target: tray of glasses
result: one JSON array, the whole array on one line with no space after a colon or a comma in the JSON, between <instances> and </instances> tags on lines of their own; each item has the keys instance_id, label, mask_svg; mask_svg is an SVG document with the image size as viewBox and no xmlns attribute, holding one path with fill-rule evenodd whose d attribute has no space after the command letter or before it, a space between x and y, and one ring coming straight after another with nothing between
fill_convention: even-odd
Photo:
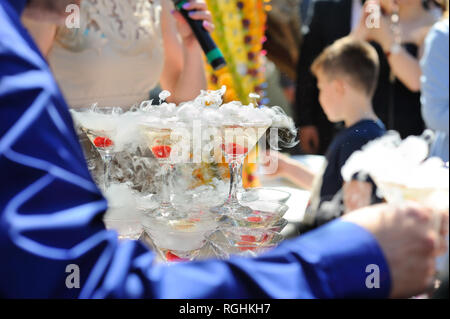
<instances>
[{"instance_id":1,"label":"tray of glasses","mask_svg":"<svg viewBox=\"0 0 450 319\"><path fill-rule=\"evenodd\" d=\"M157 253L159 262L175 262L190 261L208 258L214 258L227 259L234 255L254 257L274 248L281 243L283 239L281 232L289 222L283 217L289 208L285 205L277 202L261 201L246 203L249 213L243 214L239 212L235 212L224 214L217 214L205 209L192 209L185 211L180 210L175 213L165 214L158 210L144 214L142 218L142 225L144 230L139 239Z\"/></svg>"},{"instance_id":2,"label":"tray of glasses","mask_svg":"<svg viewBox=\"0 0 450 319\"><path fill-rule=\"evenodd\" d=\"M234 228L213 231L206 239L205 244L195 253L195 257L181 257L175 252L164 249L160 249L146 232L142 233L139 239L142 242L157 255L157 262L162 263L185 262L196 260L203 260L213 258L224 259L228 259L233 256L248 257L256 257L278 246L284 239L281 234L270 230L266 231L260 230L253 230Z\"/></svg>"}]
</instances>

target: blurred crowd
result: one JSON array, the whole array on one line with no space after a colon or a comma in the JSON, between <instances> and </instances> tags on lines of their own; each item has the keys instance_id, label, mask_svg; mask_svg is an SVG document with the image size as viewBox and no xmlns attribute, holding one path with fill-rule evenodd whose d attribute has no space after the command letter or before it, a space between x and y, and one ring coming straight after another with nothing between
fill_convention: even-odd
<instances>
[{"instance_id":1,"label":"blurred crowd","mask_svg":"<svg viewBox=\"0 0 450 319\"><path fill-rule=\"evenodd\" d=\"M280 84L284 88L287 99L291 102L296 122L299 128L300 147L298 151L308 154L325 154L333 139L344 127L341 122L333 123L327 118L320 105L316 79L311 72L310 67L315 58L329 45L343 37L350 36L370 42L377 52L380 65L377 88L373 97L373 105L375 113L384 124L387 130L395 130L404 138L411 135L421 135L425 128L433 129L437 134L433 153L448 162L448 71L448 46L448 6L444 0L383 0L379 1L349 0L301 0L297 1L274 1L274 6L284 8L296 9L301 20L302 30L298 32L299 44L297 52L297 72L282 72ZM277 41L268 42L269 57L281 55L277 51L287 51L270 44ZM274 59L280 70L285 70L289 60ZM295 97L291 94L295 89Z\"/></svg>"},{"instance_id":2,"label":"blurred crowd","mask_svg":"<svg viewBox=\"0 0 450 319\"><path fill-rule=\"evenodd\" d=\"M385 201L380 195L374 182L370 177L355 176L351 182L344 182L341 170L352 154L388 131L394 131L403 139L412 136L430 136L426 129L434 131L433 137L429 139L429 157L439 157L444 163L449 161L449 34L448 1L420 0L387 0L375 1L353 0L315 0L289 1L273 1L276 8L269 22L268 56L280 69L279 83L283 90L286 100L290 102L292 114L299 129L299 147L294 150L283 150L295 154L325 155L326 164L318 174L310 171L307 167L282 154L276 154L269 157L278 162L278 170L274 176L287 178L298 186L311 191L312 196L303 220L299 226L298 233L305 233L353 210ZM280 28L279 12L286 13L285 23L300 19L302 27L296 31ZM294 41L282 41L285 39L298 39L297 52L294 47ZM356 92L363 92L364 84L367 92L358 98ZM296 74L291 67L293 60L297 64ZM278 33L269 31L271 27L278 28Z\"/></svg>"}]
</instances>

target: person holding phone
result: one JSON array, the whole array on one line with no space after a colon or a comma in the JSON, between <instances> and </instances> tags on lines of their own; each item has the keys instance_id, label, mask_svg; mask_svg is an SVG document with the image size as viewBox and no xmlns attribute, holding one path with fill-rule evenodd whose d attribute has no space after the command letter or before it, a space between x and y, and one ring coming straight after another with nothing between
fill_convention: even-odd
<instances>
[{"instance_id":1,"label":"person holding phone","mask_svg":"<svg viewBox=\"0 0 450 319\"><path fill-rule=\"evenodd\" d=\"M391 87L391 101L389 109L388 129L393 129L399 132L402 138L412 135L421 135L425 128L425 124L422 118L420 96L422 71L420 65L420 60L423 55L425 38L430 29L439 18L441 11L432 1L414 0L378 0L376 1L366 1L358 27L352 32L352 36L357 38L375 42L382 47L384 58L388 62L387 66L391 75L390 79ZM377 25L371 26L367 24L367 20L372 11L367 8L374 4L380 6L381 15Z\"/></svg>"}]
</instances>

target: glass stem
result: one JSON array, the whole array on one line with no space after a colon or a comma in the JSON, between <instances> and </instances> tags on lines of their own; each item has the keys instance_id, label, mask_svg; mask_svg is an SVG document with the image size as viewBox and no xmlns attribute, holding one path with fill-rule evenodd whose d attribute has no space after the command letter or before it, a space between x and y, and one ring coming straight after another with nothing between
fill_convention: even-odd
<instances>
[{"instance_id":1,"label":"glass stem","mask_svg":"<svg viewBox=\"0 0 450 319\"><path fill-rule=\"evenodd\" d=\"M103 155L104 171L104 184L105 192L110 186L110 172L111 164L113 157L111 154L105 154Z\"/></svg>"},{"instance_id":2,"label":"glass stem","mask_svg":"<svg viewBox=\"0 0 450 319\"><path fill-rule=\"evenodd\" d=\"M230 187L228 200L228 204L239 204L239 202L237 196L238 191L242 188L242 173L243 165L242 160L234 160L229 163L230 173Z\"/></svg>"},{"instance_id":3,"label":"glass stem","mask_svg":"<svg viewBox=\"0 0 450 319\"><path fill-rule=\"evenodd\" d=\"M171 205L171 192L170 194L171 189L170 186L173 167L173 165L169 164L162 164L161 167L163 171L162 177L160 194L161 198L160 206L163 207L170 207Z\"/></svg>"},{"instance_id":4,"label":"glass stem","mask_svg":"<svg viewBox=\"0 0 450 319\"><path fill-rule=\"evenodd\" d=\"M238 175L237 186L236 185L237 191L237 193L240 193L245 191L243 184L243 176L242 178L243 170L243 164L241 164L240 171Z\"/></svg>"}]
</instances>

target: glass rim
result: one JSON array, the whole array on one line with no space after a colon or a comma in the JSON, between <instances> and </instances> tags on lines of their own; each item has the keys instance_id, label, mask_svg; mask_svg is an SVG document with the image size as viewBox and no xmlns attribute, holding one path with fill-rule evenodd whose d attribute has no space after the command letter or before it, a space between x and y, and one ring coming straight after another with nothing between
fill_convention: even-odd
<instances>
[{"instance_id":1,"label":"glass rim","mask_svg":"<svg viewBox=\"0 0 450 319\"><path fill-rule=\"evenodd\" d=\"M259 121L260 122L255 122L247 121L249 122L244 121L240 122L230 121L231 122L225 121L209 121L210 124L215 125L218 127L231 126L241 127L254 128L266 128L268 129L272 124L272 122L265 122Z\"/></svg>"},{"instance_id":2,"label":"glass rim","mask_svg":"<svg viewBox=\"0 0 450 319\"><path fill-rule=\"evenodd\" d=\"M71 106L70 110L71 112L80 113L86 113L91 112L95 114L104 115L121 115L126 113L129 112L122 107L116 106L97 106L93 107L91 106L89 107L82 107L72 108ZM96 110L104 111L108 111L119 110L120 112L116 114L112 113L111 114L107 113L100 112L96 112Z\"/></svg>"},{"instance_id":3,"label":"glass rim","mask_svg":"<svg viewBox=\"0 0 450 319\"><path fill-rule=\"evenodd\" d=\"M246 205L247 206L253 210L258 210L264 213L276 213L276 211L269 211L262 209L253 209L251 206L252 204L263 203L275 206L277 207L277 210L281 210L285 209L286 212L289 208L289 206L284 203L276 202L278 201L260 200L255 200L253 201L247 202Z\"/></svg>"}]
</instances>

